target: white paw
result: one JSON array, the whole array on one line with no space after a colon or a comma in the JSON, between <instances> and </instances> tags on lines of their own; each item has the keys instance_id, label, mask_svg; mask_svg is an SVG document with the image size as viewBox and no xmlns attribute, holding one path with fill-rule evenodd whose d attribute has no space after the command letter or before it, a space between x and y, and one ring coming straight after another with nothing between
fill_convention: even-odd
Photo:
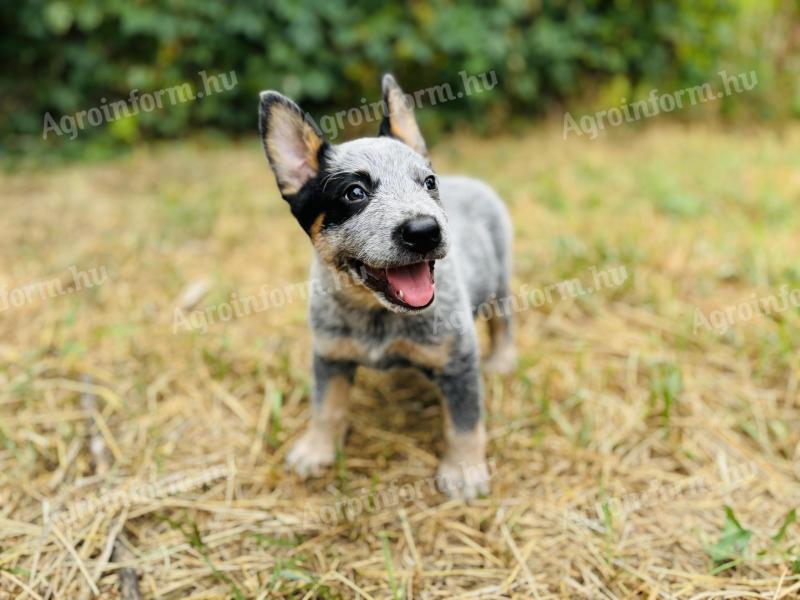
<instances>
[{"instance_id":1,"label":"white paw","mask_svg":"<svg viewBox=\"0 0 800 600\"><path fill-rule=\"evenodd\" d=\"M496 349L490 354L484 362L484 370L488 373L493 373L501 375L506 375L511 373L516 369L517 363L517 355L515 347L511 344L508 344Z\"/></svg>"},{"instance_id":2,"label":"white paw","mask_svg":"<svg viewBox=\"0 0 800 600\"><path fill-rule=\"evenodd\" d=\"M335 447L333 441L316 431L309 429L296 441L286 456L286 466L303 478L320 476L324 468L330 466L335 460Z\"/></svg>"},{"instance_id":3,"label":"white paw","mask_svg":"<svg viewBox=\"0 0 800 600\"><path fill-rule=\"evenodd\" d=\"M437 476L437 482L440 489L452 498L458 498L471 501L479 496L488 494L490 488L489 481L490 477L488 467L484 461L472 463L449 461L445 459L439 465Z\"/></svg>"}]
</instances>

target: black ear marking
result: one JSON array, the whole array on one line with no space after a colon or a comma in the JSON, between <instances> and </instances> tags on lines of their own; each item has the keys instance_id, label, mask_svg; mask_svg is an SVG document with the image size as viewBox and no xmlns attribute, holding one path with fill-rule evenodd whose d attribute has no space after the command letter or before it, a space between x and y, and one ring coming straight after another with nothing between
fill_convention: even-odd
<instances>
[{"instance_id":1,"label":"black ear marking","mask_svg":"<svg viewBox=\"0 0 800 600\"><path fill-rule=\"evenodd\" d=\"M259 130L262 143L282 195L286 198L295 195L311 179L319 172L322 157L328 145L316 123L290 99L275 91L265 91L260 93L259 118Z\"/></svg>"},{"instance_id":2,"label":"black ear marking","mask_svg":"<svg viewBox=\"0 0 800 600\"><path fill-rule=\"evenodd\" d=\"M426 158L428 157L426 144L414 116L413 101L410 96L405 95L392 74L386 73L383 78L382 83L384 118L380 126L379 135L392 137L404 143Z\"/></svg>"}]
</instances>

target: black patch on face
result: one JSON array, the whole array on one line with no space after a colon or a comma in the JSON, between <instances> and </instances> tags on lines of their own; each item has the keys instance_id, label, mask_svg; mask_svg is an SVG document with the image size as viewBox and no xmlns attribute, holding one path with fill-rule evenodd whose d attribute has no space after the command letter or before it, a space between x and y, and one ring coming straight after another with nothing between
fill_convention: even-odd
<instances>
[{"instance_id":1,"label":"black patch on face","mask_svg":"<svg viewBox=\"0 0 800 600\"><path fill-rule=\"evenodd\" d=\"M323 186L326 190L327 198L323 227L341 224L364 209L377 189L379 184L378 180L372 178L368 173L362 171L353 173L339 174L323 179ZM347 198L347 190L357 184L366 191L366 198L354 201Z\"/></svg>"},{"instance_id":2,"label":"black patch on face","mask_svg":"<svg viewBox=\"0 0 800 600\"><path fill-rule=\"evenodd\" d=\"M370 177L366 172L343 173L331 171L325 153L329 147L326 143L320 150L318 157L320 167L319 172L302 187L297 194L285 197L290 205L292 213L306 232L310 234L312 227L320 215L324 213L322 228L340 224L363 210L378 187L379 182ZM347 190L358 183L367 193L366 199L357 202L349 201L346 197Z\"/></svg>"}]
</instances>

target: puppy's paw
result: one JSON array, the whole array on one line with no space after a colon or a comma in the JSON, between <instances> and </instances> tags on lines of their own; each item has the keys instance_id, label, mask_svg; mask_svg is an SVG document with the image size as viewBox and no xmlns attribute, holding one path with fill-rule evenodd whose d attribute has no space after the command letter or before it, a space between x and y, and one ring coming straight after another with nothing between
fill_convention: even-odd
<instances>
[{"instance_id":1,"label":"puppy's paw","mask_svg":"<svg viewBox=\"0 0 800 600\"><path fill-rule=\"evenodd\" d=\"M440 464L437 473L437 484L442 491L452 498L460 498L468 501L489 493L490 486L489 481L490 477L488 467L484 461L474 463L456 462L445 458Z\"/></svg>"},{"instance_id":2,"label":"puppy's paw","mask_svg":"<svg viewBox=\"0 0 800 600\"><path fill-rule=\"evenodd\" d=\"M495 349L486 359L483 363L484 372L502 375L506 375L511 373L517 368L517 357L516 348L510 343Z\"/></svg>"},{"instance_id":3,"label":"puppy's paw","mask_svg":"<svg viewBox=\"0 0 800 600\"><path fill-rule=\"evenodd\" d=\"M308 429L294 444L286 456L286 466L303 478L320 476L323 470L334 462L335 456L335 447L333 441L318 432Z\"/></svg>"}]
</instances>

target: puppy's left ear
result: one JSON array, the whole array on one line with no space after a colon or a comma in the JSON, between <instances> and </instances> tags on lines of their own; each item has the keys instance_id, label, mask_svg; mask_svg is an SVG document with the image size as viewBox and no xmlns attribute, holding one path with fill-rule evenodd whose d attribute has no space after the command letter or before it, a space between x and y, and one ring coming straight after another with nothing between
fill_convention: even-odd
<instances>
[{"instance_id":1,"label":"puppy's left ear","mask_svg":"<svg viewBox=\"0 0 800 600\"><path fill-rule=\"evenodd\" d=\"M301 110L299 106L288 98L275 91L265 91L260 93L259 130L266 155L274 173L281 193L284 198L295 195L304 185L318 173L320 159L328 145L317 126L310 117Z\"/></svg>"},{"instance_id":2,"label":"puppy's left ear","mask_svg":"<svg viewBox=\"0 0 800 600\"><path fill-rule=\"evenodd\" d=\"M384 112L384 119L380 127L379 135L393 137L409 146L424 157L428 157L426 145L423 137L415 119L413 109L413 103L410 98L405 95L393 76L387 73L383 76L382 85Z\"/></svg>"}]
</instances>

